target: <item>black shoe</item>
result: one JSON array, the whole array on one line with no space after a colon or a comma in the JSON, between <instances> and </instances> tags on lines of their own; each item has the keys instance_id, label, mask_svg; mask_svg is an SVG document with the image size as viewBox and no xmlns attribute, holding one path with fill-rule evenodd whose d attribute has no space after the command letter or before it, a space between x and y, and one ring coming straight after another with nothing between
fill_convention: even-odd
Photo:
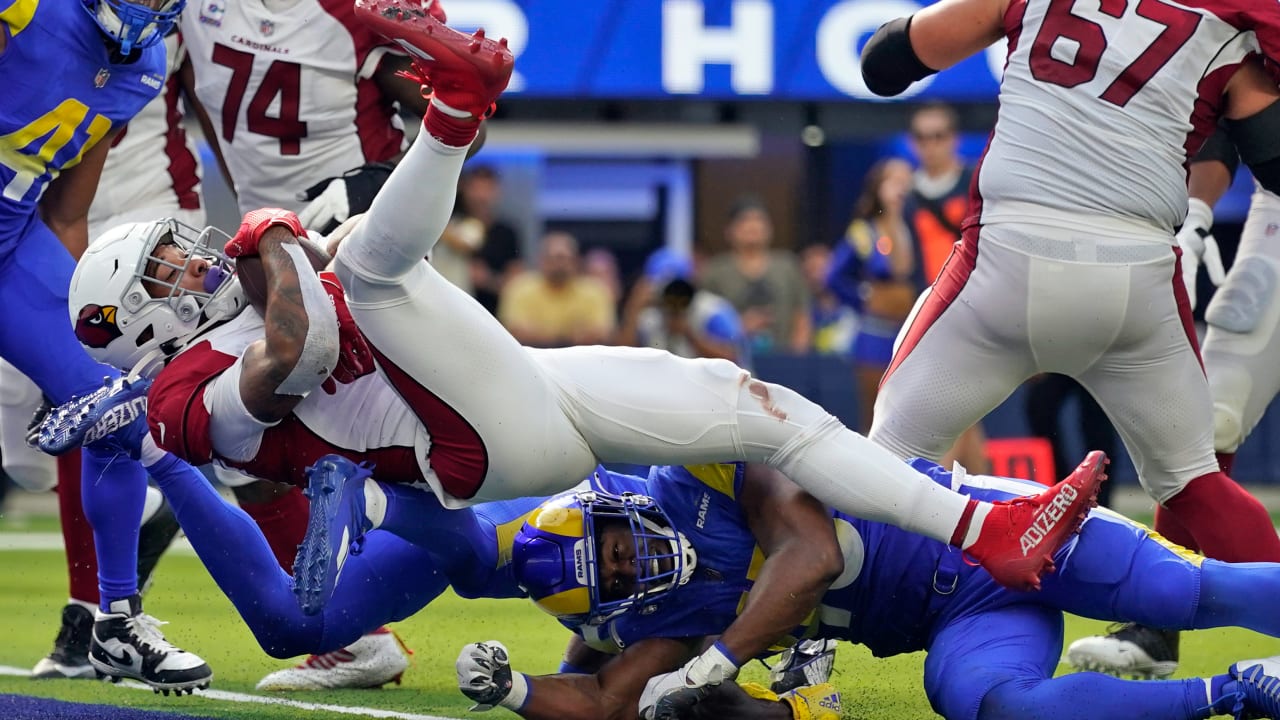
<instances>
[{"instance_id":1,"label":"black shoe","mask_svg":"<svg viewBox=\"0 0 1280 720\"><path fill-rule=\"evenodd\" d=\"M212 678L212 671L202 659L167 642L159 629L161 622L141 612L141 602L138 594L129 598L112 602L108 613L99 613L93 626L90 661L98 671L114 680L130 678L142 681L158 692L190 692L197 688L207 688Z\"/></svg>"},{"instance_id":2,"label":"black shoe","mask_svg":"<svg viewBox=\"0 0 1280 720\"><path fill-rule=\"evenodd\" d=\"M180 527L166 498L161 495L161 503L151 517L141 525L139 538L137 570L139 593L144 594L151 585L152 575L158 562L177 534Z\"/></svg>"},{"instance_id":3,"label":"black shoe","mask_svg":"<svg viewBox=\"0 0 1280 720\"><path fill-rule=\"evenodd\" d=\"M1067 661L1078 670L1102 672L1112 675L1142 679L1161 679L1169 677L1176 671L1179 657L1179 635L1177 631L1159 630L1135 623L1127 623L1110 628L1107 636L1096 636L1083 638L1072 643L1067 652Z\"/></svg>"},{"instance_id":4,"label":"black shoe","mask_svg":"<svg viewBox=\"0 0 1280 720\"><path fill-rule=\"evenodd\" d=\"M781 694L802 686L817 685L828 682L832 672L837 642L833 640L816 639L802 641L782 653L777 663L770 668L770 690L777 694Z\"/></svg>"},{"instance_id":5,"label":"black shoe","mask_svg":"<svg viewBox=\"0 0 1280 720\"><path fill-rule=\"evenodd\" d=\"M61 626L56 638L52 652L36 664L30 676L34 679L93 679L97 677L97 672L89 660L89 647L93 631L94 617L93 611L79 604L72 603L65 606L62 611Z\"/></svg>"}]
</instances>

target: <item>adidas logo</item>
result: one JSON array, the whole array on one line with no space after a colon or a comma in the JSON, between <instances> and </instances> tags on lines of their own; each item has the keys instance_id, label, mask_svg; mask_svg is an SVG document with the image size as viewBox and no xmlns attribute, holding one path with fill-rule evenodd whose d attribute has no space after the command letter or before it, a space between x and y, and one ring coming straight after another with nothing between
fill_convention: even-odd
<instances>
[{"instance_id":1,"label":"adidas logo","mask_svg":"<svg viewBox=\"0 0 1280 720\"><path fill-rule=\"evenodd\" d=\"M1078 496L1078 491L1072 485L1064 485L1060 493L1054 498L1050 504L1042 509L1033 520L1031 526L1025 531L1020 540L1021 553L1024 557L1039 545L1057 525L1071 504Z\"/></svg>"}]
</instances>

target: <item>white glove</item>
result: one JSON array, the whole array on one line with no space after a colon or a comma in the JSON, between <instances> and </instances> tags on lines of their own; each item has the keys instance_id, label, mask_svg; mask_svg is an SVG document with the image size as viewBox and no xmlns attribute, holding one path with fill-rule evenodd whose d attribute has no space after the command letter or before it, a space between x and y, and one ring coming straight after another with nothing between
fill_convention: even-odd
<instances>
[{"instance_id":1,"label":"white glove","mask_svg":"<svg viewBox=\"0 0 1280 720\"><path fill-rule=\"evenodd\" d=\"M708 695L712 688L736 677L739 669L738 663L731 658L723 646L718 642L702 654L694 658L679 670L656 676L648 681L639 702L640 715L645 720L675 720Z\"/></svg>"},{"instance_id":2,"label":"white glove","mask_svg":"<svg viewBox=\"0 0 1280 720\"><path fill-rule=\"evenodd\" d=\"M305 228L327 235L350 217L367 211L376 195L389 176L393 168L392 163L369 163L360 167L347 171L343 175L322 180L297 195L298 201L311 201L297 215Z\"/></svg>"},{"instance_id":3,"label":"white glove","mask_svg":"<svg viewBox=\"0 0 1280 720\"><path fill-rule=\"evenodd\" d=\"M500 706L516 711L524 704L528 694L528 679L521 673L513 673L510 668L508 651L503 644L497 641L467 644L462 650L456 662L457 682L461 692L476 703L470 710L475 711L485 711Z\"/></svg>"},{"instance_id":4,"label":"white glove","mask_svg":"<svg viewBox=\"0 0 1280 720\"><path fill-rule=\"evenodd\" d=\"M1183 278L1191 308L1195 308L1197 303L1196 290L1196 281L1199 267L1203 263L1210 280L1216 288L1225 280L1225 271L1218 246L1211 232L1213 221L1213 212L1211 207L1203 201L1193 197L1189 201L1189 210L1181 229L1175 239L1183 254L1181 259Z\"/></svg>"}]
</instances>

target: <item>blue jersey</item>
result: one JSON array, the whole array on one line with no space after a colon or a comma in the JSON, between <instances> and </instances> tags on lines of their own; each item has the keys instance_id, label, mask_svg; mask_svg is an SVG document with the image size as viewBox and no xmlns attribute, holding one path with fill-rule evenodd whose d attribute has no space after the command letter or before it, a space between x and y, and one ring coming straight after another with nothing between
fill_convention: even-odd
<instances>
[{"instance_id":1,"label":"blue jersey","mask_svg":"<svg viewBox=\"0 0 1280 720\"><path fill-rule=\"evenodd\" d=\"M159 93L165 80L165 46L160 42L137 52L134 62L113 64L105 37L79 0L0 0L0 31L7 34L7 45L0 54L0 83L4 100L0 105L0 256L7 255L37 217L36 205L50 182L62 171L78 164L86 152L116 127L121 127Z\"/></svg>"},{"instance_id":2,"label":"blue jersey","mask_svg":"<svg viewBox=\"0 0 1280 720\"><path fill-rule=\"evenodd\" d=\"M612 473L598 474L600 488L613 492L639 492L653 496L697 552L697 567L690 581L647 607L613 618L603 627L574 628L594 646L621 648L648 637L689 637L721 634L739 613L765 559L750 530L738 499L742 489L744 465L734 464L653 468L646 480ZM841 513L831 513L846 565L808 621L780 644L782 648L801 638L818 636L847 640L868 646L878 657L924 649L931 627L956 587L979 569L962 561L961 553L943 543L882 523L872 522ZM1043 490L1042 486L1011 481L999 488L954 488L990 499L1001 499ZM917 460L911 464L941 484L950 485L953 475L934 464Z\"/></svg>"},{"instance_id":3,"label":"blue jersey","mask_svg":"<svg viewBox=\"0 0 1280 720\"><path fill-rule=\"evenodd\" d=\"M424 518L423 534L412 540L429 551L459 596L466 598L513 598L527 596L516 581L511 564L513 539L528 517L547 497L536 497L478 504L462 510L448 510L440 506L440 513Z\"/></svg>"}]
</instances>

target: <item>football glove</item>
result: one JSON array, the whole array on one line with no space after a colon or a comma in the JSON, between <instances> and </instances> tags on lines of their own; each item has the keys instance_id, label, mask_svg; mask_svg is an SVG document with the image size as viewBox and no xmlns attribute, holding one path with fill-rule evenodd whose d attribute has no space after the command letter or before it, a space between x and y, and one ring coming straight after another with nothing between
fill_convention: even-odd
<instances>
[{"instance_id":1,"label":"football glove","mask_svg":"<svg viewBox=\"0 0 1280 720\"><path fill-rule=\"evenodd\" d=\"M461 692L476 703L470 710L475 711L485 711L500 706L517 711L523 704L528 694L527 678L521 673L513 673L510 667L508 652L504 645L497 641L467 644L462 650L456 662L457 682Z\"/></svg>"},{"instance_id":2,"label":"football glove","mask_svg":"<svg viewBox=\"0 0 1280 720\"><path fill-rule=\"evenodd\" d=\"M1181 229L1176 236L1176 241L1182 252L1181 258L1183 281L1186 288L1191 309L1195 309L1197 302L1196 283L1199 266L1203 264L1213 285L1218 286L1225 280L1225 271L1218 246L1211 232L1213 221L1213 212L1209 205L1202 200L1192 197L1189 201L1189 210Z\"/></svg>"},{"instance_id":3,"label":"football glove","mask_svg":"<svg viewBox=\"0 0 1280 720\"><path fill-rule=\"evenodd\" d=\"M769 667L770 690L776 693L782 693L801 686L818 684L827 682L832 672L837 641L824 639L803 640L782 653L777 663Z\"/></svg>"},{"instance_id":4,"label":"football glove","mask_svg":"<svg viewBox=\"0 0 1280 720\"><path fill-rule=\"evenodd\" d=\"M839 691L830 683L823 683L798 687L780 694L755 683L744 683L740 686L751 697L760 700L785 703L791 711L792 720L840 720L842 705Z\"/></svg>"},{"instance_id":5,"label":"football glove","mask_svg":"<svg viewBox=\"0 0 1280 720\"><path fill-rule=\"evenodd\" d=\"M275 226L287 227L296 237L304 237L306 233L296 214L289 211L277 208L264 208L247 213L234 237L225 244L224 251L229 258L238 258L258 255L260 240L268 228Z\"/></svg>"},{"instance_id":6,"label":"football glove","mask_svg":"<svg viewBox=\"0 0 1280 720\"><path fill-rule=\"evenodd\" d=\"M721 643L717 642L705 652L689 661L681 669L651 678L647 683L640 700L640 715L645 720L676 720L709 695L712 689L725 681L735 679L740 668Z\"/></svg>"},{"instance_id":7,"label":"football glove","mask_svg":"<svg viewBox=\"0 0 1280 720\"><path fill-rule=\"evenodd\" d=\"M376 195L389 176L395 166L390 162L379 162L366 164L348 171L339 176L325 179L297 194L298 201L311 201L298 215L303 226L326 236L350 217L367 211Z\"/></svg>"},{"instance_id":8,"label":"football glove","mask_svg":"<svg viewBox=\"0 0 1280 720\"><path fill-rule=\"evenodd\" d=\"M343 290L335 274L329 271L322 271L319 275L323 288L330 298L337 316L339 336L339 354L337 363L330 375L321 385L325 392L332 395L338 390L336 384L348 384L360 377L373 373L377 368L371 351L365 339L357 326L343 297Z\"/></svg>"}]
</instances>

